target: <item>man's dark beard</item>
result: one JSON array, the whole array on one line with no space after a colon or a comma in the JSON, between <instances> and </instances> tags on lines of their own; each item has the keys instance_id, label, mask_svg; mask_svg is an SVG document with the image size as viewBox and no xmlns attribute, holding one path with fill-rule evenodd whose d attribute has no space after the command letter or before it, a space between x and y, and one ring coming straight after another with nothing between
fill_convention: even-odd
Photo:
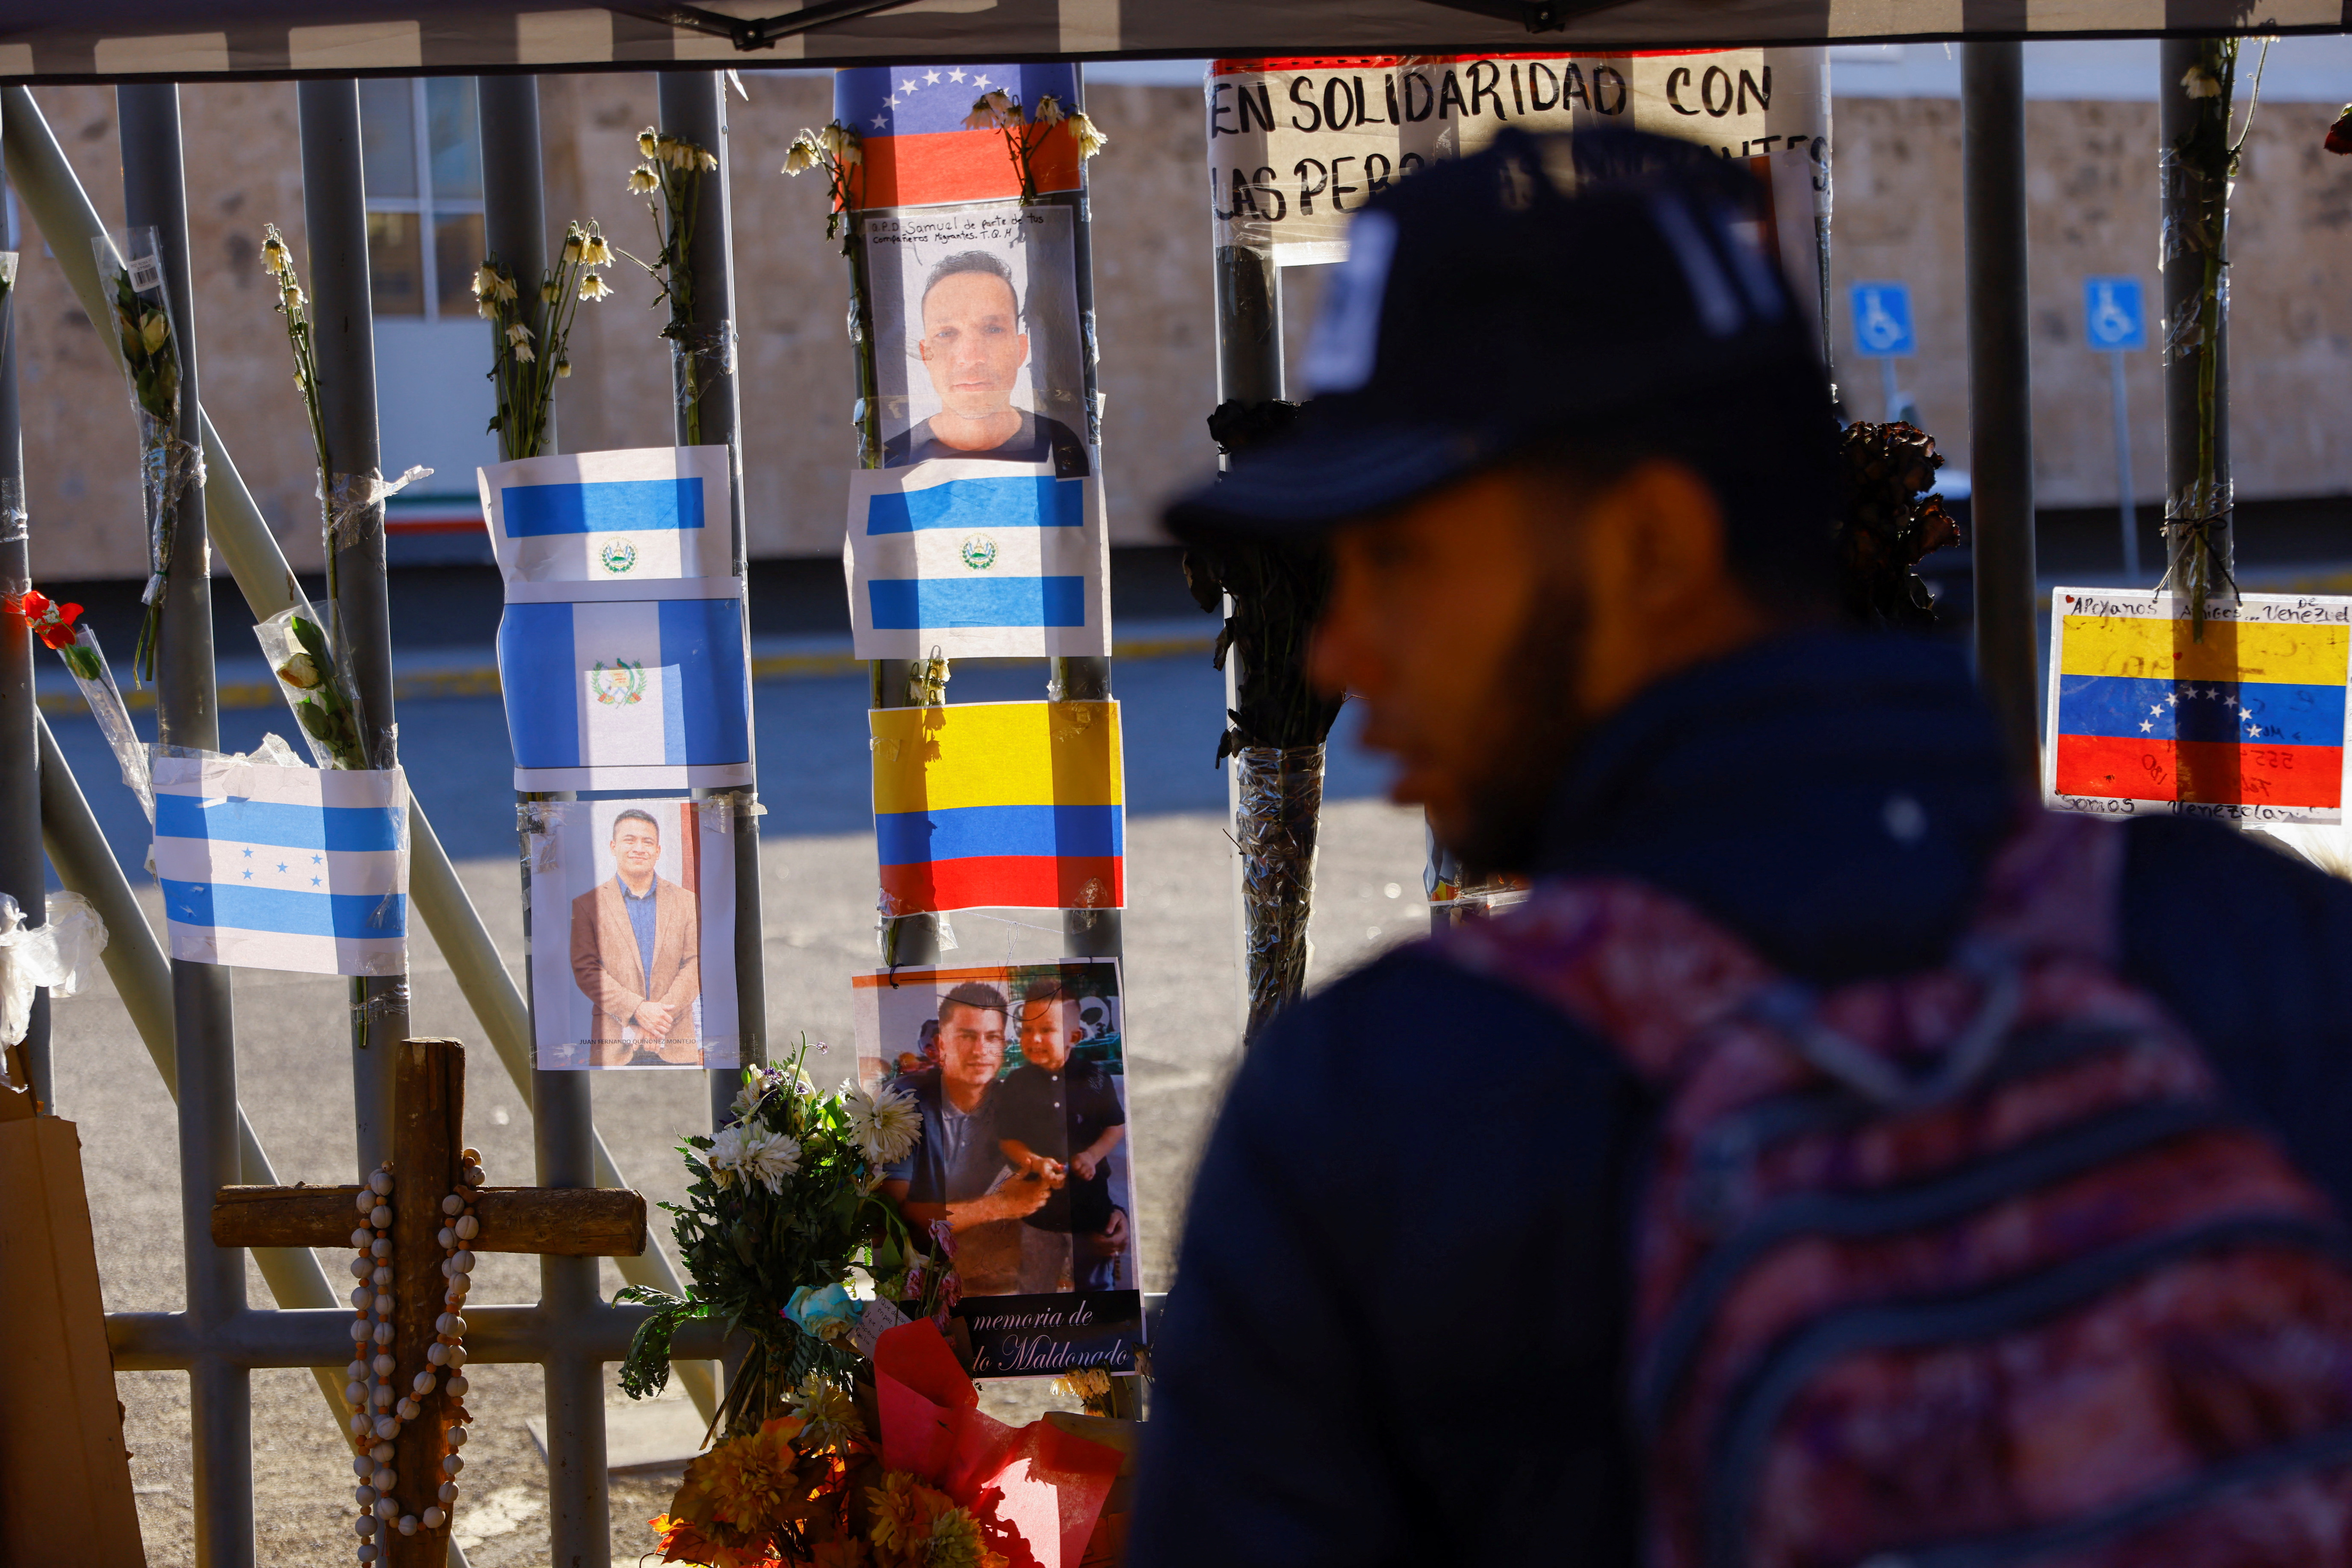
<instances>
[{"instance_id":1,"label":"man's dark beard","mask_svg":"<svg viewBox=\"0 0 2352 1568\"><path fill-rule=\"evenodd\" d=\"M1544 596L1546 604L1524 633L1504 672L1509 684L1497 732L1486 737L1488 771L1473 784L1468 799L1468 823L1451 847L1469 870L1523 872L1532 869L1544 839L1547 816L1559 784L1593 725L1571 698L1590 616L1586 593L1580 584L1554 581Z\"/></svg>"}]
</instances>

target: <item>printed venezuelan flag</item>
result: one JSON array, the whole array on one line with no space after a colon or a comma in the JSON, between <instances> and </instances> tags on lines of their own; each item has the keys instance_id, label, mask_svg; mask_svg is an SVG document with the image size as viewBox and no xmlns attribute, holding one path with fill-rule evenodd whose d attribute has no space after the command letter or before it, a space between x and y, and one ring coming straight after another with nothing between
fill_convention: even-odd
<instances>
[{"instance_id":1,"label":"printed venezuelan flag","mask_svg":"<svg viewBox=\"0 0 2352 1568\"><path fill-rule=\"evenodd\" d=\"M2261 820L2337 821L2341 819L2348 659L2352 647L2352 600L2249 595L2231 609L2216 605L2198 640L2185 602L2151 593L2061 589L2054 595L2048 779L2052 805L2060 808L2110 812L2140 802L2216 808Z\"/></svg>"},{"instance_id":2,"label":"printed venezuelan flag","mask_svg":"<svg viewBox=\"0 0 2352 1568\"><path fill-rule=\"evenodd\" d=\"M900 914L975 908L1115 908L1123 906L1123 778L1118 705L1114 702L1005 702L872 710L875 807L880 882L886 910Z\"/></svg>"},{"instance_id":3,"label":"printed venezuelan flag","mask_svg":"<svg viewBox=\"0 0 2352 1568\"><path fill-rule=\"evenodd\" d=\"M1020 179L1003 130L966 130L976 101L992 89L1005 92L1033 118L1042 98L1051 94L1066 111L1076 105L1076 71L1069 62L1024 64L863 67L839 70L835 78L835 113L862 137L862 162L855 177L856 206L874 209L1008 199L1020 195ZM1030 166L1038 192L1072 191L1081 187L1076 143L1063 126L1034 125L1022 133L1030 145Z\"/></svg>"}]
</instances>

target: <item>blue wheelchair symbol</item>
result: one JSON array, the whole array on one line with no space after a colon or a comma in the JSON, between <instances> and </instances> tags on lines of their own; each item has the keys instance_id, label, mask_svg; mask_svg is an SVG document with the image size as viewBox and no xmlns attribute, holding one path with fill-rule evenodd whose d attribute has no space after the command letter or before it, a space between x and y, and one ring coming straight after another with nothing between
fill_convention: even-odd
<instances>
[{"instance_id":1,"label":"blue wheelchair symbol","mask_svg":"<svg viewBox=\"0 0 2352 1568\"><path fill-rule=\"evenodd\" d=\"M1850 290L1854 337L1860 357L1877 359L1912 356L1916 350L1908 286L1898 281L1856 282Z\"/></svg>"},{"instance_id":2,"label":"blue wheelchair symbol","mask_svg":"<svg viewBox=\"0 0 2352 1568\"><path fill-rule=\"evenodd\" d=\"M2084 279L2085 333L2088 347L2095 351L2109 352L2144 350L2147 346L2147 325L2140 280L2128 277L2091 277Z\"/></svg>"}]
</instances>

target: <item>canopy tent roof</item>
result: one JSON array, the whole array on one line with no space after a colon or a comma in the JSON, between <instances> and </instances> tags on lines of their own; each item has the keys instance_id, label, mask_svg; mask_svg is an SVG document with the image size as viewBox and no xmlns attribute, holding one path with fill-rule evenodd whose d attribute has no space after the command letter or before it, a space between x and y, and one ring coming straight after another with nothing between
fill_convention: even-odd
<instances>
[{"instance_id":1,"label":"canopy tent roof","mask_svg":"<svg viewBox=\"0 0 2352 1568\"><path fill-rule=\"evenodd\" d=\"M2352 0L639 0L609 8L553 9L512 0L0 0L0 81L200 79L229 77L658 68L675 64L761 66L1016 59L1035 57L1114 58L1613 50L1841 41L2347 30Z\"/></svg>"}]
</instances>

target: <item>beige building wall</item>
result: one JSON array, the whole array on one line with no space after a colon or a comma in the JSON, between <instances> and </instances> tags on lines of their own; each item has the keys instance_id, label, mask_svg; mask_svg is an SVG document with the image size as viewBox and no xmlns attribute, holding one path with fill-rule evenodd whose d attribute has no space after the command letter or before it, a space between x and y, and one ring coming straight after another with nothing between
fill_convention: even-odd
<instances>
[{"instance_id":1,"label":"beige building wall","mask_svg":"<svg viewBox=\"0 0 2352 1568\"><path fill-rule=\"evenodd\" d=\"M2246 499L2329 496L2352 492L2352 452L2339 433L2345 397L2352 388L2352 290L2345 288L2347 238L2352 238L2352 161L2326 153L2319 144L2336 110L2316 103L2261 104L2232 200L2230 321L2231 436L2238 496ZM2108 358L2084 346L2083 278L2093 275L2138 276L2152 312L2157 307L2159 210L2155 102L2031 102L2026 105L2036 501L2043 508L2112 504L2117 498ZM1833 338L1849 412L1864 418L1882 416L1877 365L1855 358L1846 286L1856 279L1900 279L1911 285L1920 356L1899 363L1900 381L1955 466L1967 466L1969 447L1958 101L1842 98L1834 101ZM2135 497L2147 504L2163 492L2160 347L2126 356Z\"/></svg>"},{"instance_id":2,"label":"beige building wall","mask_svg":"<svg viewBox=\"0 0 2352 1568\"><path fill-rule=\"evenodd\" d=\"M1202 422L1214 400L1213 310L1198 93L1185 88L1107 86L1091 91L1091 110L1113 140L1091 169L1106 468L1115 542L1150 542L1160 500L1213 465ZM824 237L824 185L778 173L786 142L831 113L827 80L747 72L751 101L730 100L747 508L754 554L828 556L838 551L852 434L844 258ZM2318 150L2330 110L2294 102L2261 108L2233 217L2232 421L2239 493L2249 498L2352 493L2352 466L2331 437L2352 371L2352 295L2335 277L2352 216L2352 164ZM258 83L195 85L183 93L204 401L297 566L320 561L310 456L279 328L257 258L263 224L275 221L304 256L293 86ZM2133 272L2154 292L2158 212L2153 103L2029 103L2037 492L2044 506L2098 505L2115 499L2106 363L2081 343L2081 277ZM1957 465L1968 463L1958 102L1849 98L1837 100L1832 330L1852 411L1878 416L1876 367L1853 359L1843 286L1859 278L1901 278L1914 288L1921 356L1902 365L1901 383ZM123 389L35 228L26 222L17 315L35 570L45 580L140 575L144 570L132 426ZM559 437L567 450L668 442L668 364L649 280L625 263L614 269L614 299L583 311L560 401ZM648 217L622 188L637 130L656 118L653 77L620 74L543 79L550 221L595 217L622 247L648 250ZM107 221L121 222L120 162L110 90L46 87L35 94ZM2144 501L2160 493L2159 359L2153 351L2129 356L2136 488ZM433 395L487 402L488 344ZM1312 271L1293 274L1294 317L1317 291ZM415 455L386 450L393 469Z\"/></svg>"}]
</instances>

